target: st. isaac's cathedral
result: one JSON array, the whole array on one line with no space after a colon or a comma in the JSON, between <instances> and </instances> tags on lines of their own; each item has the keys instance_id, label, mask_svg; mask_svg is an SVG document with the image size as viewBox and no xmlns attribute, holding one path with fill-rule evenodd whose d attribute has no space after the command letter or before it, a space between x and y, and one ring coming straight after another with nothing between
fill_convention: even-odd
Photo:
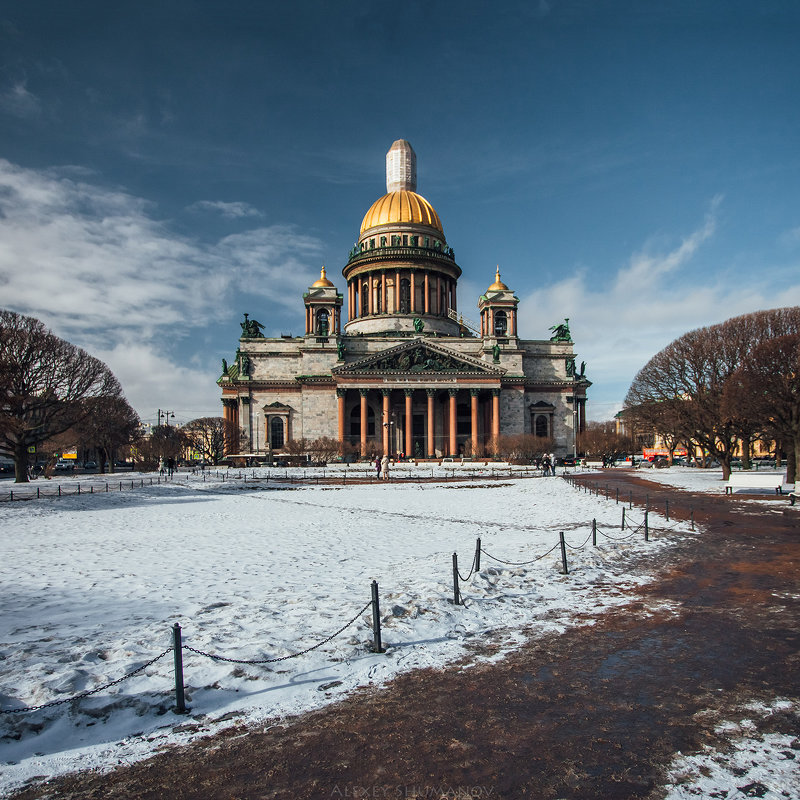
<instances>
[{"instance_id":1,"label":"st. isaac's cathedral","mask_svg":"<svg viewBox=\"0 0 800 800\"><path fill-rule=\"evenodd\" d=\"M220 376L224 417L243 433L231 449L243 455L278 454L289 439L336 438L355 454L382 453L420 459L491 454L496 437L524 433L543 438L558 456L573 452L575 432L584 428L587 381L583 365L577 369L568 321L543 329L554 335L547 339L521 339L518 328L518 297L502 282L499 267L491 284L478 299L479 322L470 322L457 308L457 283L462 272L446 239L441 219L431 204L416 191L416 155L407 140L397 140L386 155L386 193L370 206L361 223L359 237L342 271L347 286L343 297L324 270L303 296L306 333L301 337L264 338L261 324L246 314L235 358Z\"/></svg>"}]
</instances>

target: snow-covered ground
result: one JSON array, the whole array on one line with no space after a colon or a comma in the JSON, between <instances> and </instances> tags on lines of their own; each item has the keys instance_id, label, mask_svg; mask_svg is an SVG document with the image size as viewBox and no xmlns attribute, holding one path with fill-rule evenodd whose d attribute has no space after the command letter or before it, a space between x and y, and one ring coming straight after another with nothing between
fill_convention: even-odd
<instances>
[{"instance_id":1,"label":"snow-covered ground","mask_svg":"<svg viewBox=\"0 0 800 800\"><path fill-rule=\"evenodd\" d=\"M641 532L620 530L620 506L555 479L474 479L468 482L276 487L263 472L247 471L248 480L207 474L132 490L0 504L0 569L3 597L0 625L0 709L26 708L61 700L111 682L137 669L170 647L172 624L181 623L185 646L239 660L277 659L306 650L347 626L341 633L302 656L260 665L235 664L184 651L184 677L190 716L174 716L173 654L169 652L133 677L89 697L38 711L0 714L0 791L7 791L32 777L91 767L107 768L145 756L161 746L208 734L231 722L262 721L319 707L360 686L382 683L402 671L427 666L441 667L469 653L473 642L497 645L496 659L529 636L590 623L610 607L629 601L632 592L649 579L646 571L631 568L633 555L656 554L678 536L696 536L684 525L650 516L650 527L665 529L646 543ZM370 585L379 583L384 654L371 653ZM453 605L452 554L458 552L460 574L468 577L478 536L482 541L481 569L459 585L466 604ZM559 531L566 533L569 575L561 574ZM591 519L598 523L598 548L591 547ZM640 521L634 508L627 522ZM106 479L86 476L98 486Z\"/></svg>"},{"instance_id":2,"label":"snow-covered ground","mask_svg":"<svg viewBox=\"0 0 800 800\"><path fill-rule=\"evenodd\" d=\"M783 733L758 733L759 724L769 723L770 717L782 712L796 717L800 711L796 703L784 699L775 701L769 706L754 704L743 710L741 718L735 721L726 721L716 726L715 733L724 744L718 748L707 747L700 753L693 755L677 755L668 773L668 792L664 800L686 800L698 798L729 798L757 797L766 800L793 800L800 795L800 770L797 763L800 758L800 738L793 734Z\"/></svg>"},{"instance_id":3,"label":"snow-covered ground","mask_svg":"<svg viewBox=\"0 0 800 800\"><path fill-rule=\"evenodd\" d=\"M637 473L638 477L682 489L713 494L725 494L726 481L723 481L721 468L702 469L690 467L674 466L663 468L638 468ZM754 490L736 488L735 493L738 499L747 498L748 494L764 494L764 489ZM753 474L782 476L785 483L786 470L761 469Z\"/></svg>"}]
</instances>

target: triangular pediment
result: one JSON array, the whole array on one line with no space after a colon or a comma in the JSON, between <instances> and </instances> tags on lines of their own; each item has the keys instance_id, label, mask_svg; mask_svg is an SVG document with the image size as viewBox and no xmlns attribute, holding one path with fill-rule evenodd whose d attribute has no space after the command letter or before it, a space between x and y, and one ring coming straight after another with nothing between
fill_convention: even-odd
<instances>
[{"instance_id":1,"label":"triangular pediment","mask_svg":"<svg viewBox=\"0 0 800 800\"><path fill-rule=\"evenodd\" d=\"M275 413L282 411L292 411L291 407L286 405L279 402L275 402L263 406L265 411L269 410Z\"/></svg>"},{"instance_id":2,"label":"triangular pediment","mask_svg":"<svg viewBox=\"0 0 800 800\"><path fill-rule=\"evenodd\" d=\"M417 339L369 355L356 361L336 367L332 371L334 375L373 375L389 373L395 375L445 374L454 375L503 375L505 370L476 358L464 355L442 345L426 340Z\"/></svg>"}]
</instances>

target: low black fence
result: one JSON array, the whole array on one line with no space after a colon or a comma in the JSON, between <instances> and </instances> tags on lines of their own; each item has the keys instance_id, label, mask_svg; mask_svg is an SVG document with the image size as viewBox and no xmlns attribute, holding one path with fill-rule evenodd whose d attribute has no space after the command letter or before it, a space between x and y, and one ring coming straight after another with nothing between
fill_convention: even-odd
<instances>
[{"instance_id":1,"label":"low black fence","mask_svg":"<svg viewBox=\"0 0 800 800\"><path fill-rule=\"evenodd\" d=\"M224 483L240 481L244 484L277 485L341 485L371 483L449 482L542 477L543 473L540 469L491 468L487 470L463 468L434 468L428 473L428 469L405 470L401 469L393 470L387 479L383 479L372 469L335 470L298 468L268 471L265 475L252 470L195 470L171 475L143 476L133 479L90 480L71 482L55 482L39 479L26 484L17 484L6 493L0 493L0 501L16 501L124 491L169 483L205 483L209 480L218 480Z\"/></svg>"},{"instance_id":2,"label":"low black fence","mask_svg":"<svg viewBox=\"0 0 800 800\"><path fill-rule=\"evenodd\" d=\"M75 703L85 698L99 693L136 676L173 652L175 705L173 709L176 713L186 713L184 666L184 654L188 653L217 661L245 665L261 665L281 662L300 657L321 647L352 627L365 612L371 608L372 641L369 650L376 653L386 652L382 641L378 583L372 580L370 600L350 619L330 635L302 650L287 655L258 659L238 659L218 653L207 652L184 643L180 623L175 623L170 630L172 645L149 660L117 679L76 695L39 705L0 709L0 714L22 714ZM525 561L512 561L503 559L485 550L479 537L477 540L470 569L466 576L461 574L458 564L458 554L454 552L452 556L453 605L466 605L467 599L460 584L467 584L473 575L480 572L482 556L505 566L518 567L533 565L559 549L560 575L569 576L568 551L576 552L588 548L590 540L593 548L598 548L598 535L611 542L618 542L640 536L648 542L652 534L674 532L678 526L677 521L668 527L653 527L650 523L649 497L647 497L642 519L634 520L629 512L633 507L632 495L627 506L623 501L619 531L598 525L596 518L589 523L578 523L573 529L587 528L586 538L578 545L568 541L563 530L558 532L558 538L551 547ZM573 485L599 497L603 494L597 486ZM695 529L693 515L690 510L691 531ZM611 499L606 486L605 499ZM667 503L666 517L669 522L669 508ZM534 530L550 531L544 528L530 528ZM618 494L614 498L619 505Z\"/></svg>"}]
</instances>

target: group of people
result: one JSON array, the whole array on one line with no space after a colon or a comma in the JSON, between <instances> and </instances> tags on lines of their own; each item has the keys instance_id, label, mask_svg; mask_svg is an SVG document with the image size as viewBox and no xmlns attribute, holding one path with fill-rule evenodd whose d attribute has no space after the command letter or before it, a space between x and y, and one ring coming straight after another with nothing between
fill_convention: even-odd
<instances>
[{"instance_id":1,"label":"group of people","mask_svg":"<svg viewBox=\"0 0 800 800\"><path fill-rule=\"evenodd\" d=\"M542 469L544 476L556 476L556 462L555 455L551 453L552 454L546 454L538 461L538 467Z\"/></svg>"},{"instance_id":2,"label":"group of people","mask_svg":"<svg viewBox=\"0 0 800 800\"><path fill-rule=\"evenodd\" d=\"M386 455L381 456L377 456L375 460L376 478L385 480L389 480L389 457Z\"/></svg>"},{"instance_id":3,"label":"group of people","mask_svg":"<svg viewBox=\"0 0 800 800\"><path fill-rule=\"evenodd\" d=\"M159 457L158 470L160 475L168 475L170 478L173 475L175 467L175 458L170 458L165 462L163 457Z\"/></svg>"}]
</instances>

